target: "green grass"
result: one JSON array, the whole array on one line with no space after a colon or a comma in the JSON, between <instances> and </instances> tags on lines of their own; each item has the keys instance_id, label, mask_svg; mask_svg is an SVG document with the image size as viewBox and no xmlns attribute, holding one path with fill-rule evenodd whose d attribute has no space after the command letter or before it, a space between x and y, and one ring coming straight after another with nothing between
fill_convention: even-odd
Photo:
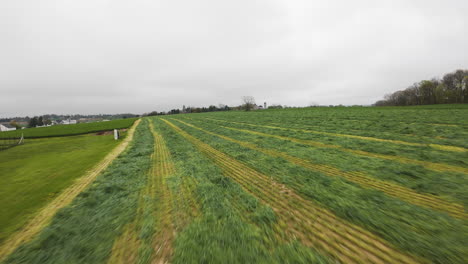
<instances>
[{"instance_id":1,"label":"green grass","mask_svg":"<svg viewBox=\"0 0 468 264\"><path fill-rule=\"evenodd\" d=\"M378 191L367 189L338 177L332 177L297 166L281 158L275 158L210 135L177 122L177 125L192 135L267 175L272 176L278 181L287 185L313 200L317 201L340 217L365 228L382 237L402 250L416 254L437 263L463 263L468 256L465 250L465 239L468 232L465 220L455 219L443 213L414 205L386 195ZM290 142L247 134L219 127L217 123L202 118L206 116L223 116L223 114L190 115L191 122L208 130L247 142L252 142L259 146L275 149L318 163L332 165L346 171L364 171L377 178L394 181L417 190L444 195L456 201L466 202L466 187L468 183L464 174L444 173L436 173L417 166L407 165L347 154L331 149L314 148ZM185 120L184 116L172 116L176 120L181 118ZM254 114L255 118L261 119L260 114ZM244 129L252 129L245 125Z\"/></svg>"},{"instance_id":2,"label":"green grass","mask_svg":"<svg viewBox=\"0 0 468 264\"><path fill-rule=\"evenodd\" d=\"M468 205L468 175L461 172L438 172L420 165L407 164L346 152L339 148L314 147L285 140L252 134L221 127L220 125L340 146L346 148L468 168L468 152L458 152L431 148L428 143L468 148L468 105L446 105L441 106L390 107L342 107L271 110L244 112L238 111L168 116L164 117L194 137L290 189L331 212L341 219L375 234L400 251L425 259L433 263L465 263L468 256L466 241L468 234L468 219L459 219L440 211L414 204L399 193L393 196L360 185L340 177L335 177L294 164L283 158L273 156L200 131L177 121L182 120L213 132L315 163L330 166L343 171L365 173L368 177L400 185L423 194L431 194L453 203ZM167 196L142 196L149 181L148 172L152 165L151 155L154 151L154 140L148 125L148 118L154 122L155 131L163 137L175 167L175 173L170 175L162 185L167 184L173 199L170 212L176 233L173 243L172 263L329 263L334 261L287 235L281 227L284 215L261 202L254 191L247 193L235 180L223 174L223 169L196 146L157 117L145 118L137 130L132 144L94 183L74 200L71 205L59 211L50 225L42 231L36 239L20 247L7 259L5 263L103 263L108 261L114 244L128 225L136 222L135 232L138 236L138 263L148 263L154 250L155 234L161 231L163 212L157 210L166 206ZM208 118L239 122L406 141L425 145L416 146L286 130L212 121ZM11 182L21 184L26 188L40 184L40 180L33 179L23 182L21 177L8 176ZM26 196L21 187L4 187L18 200ZM36 170L47 168L50 158L36 164ZM10 168L5 170L0 162L0 175L16 166L6 163ZM25 145L2 152L20 151ZM38 153L32 153L32 159L42 159ZM44 140L66 140L74 137L67 138ZM274 199L269 200L274 208Z\"/></svg>"},{"instance_id":3,"label":"green grass","mask_svg":"<svg viewBox=\"0 0 468 264\"><path fill-rule=\"evenodd\" d=\"M189 119L184 118L183 120L217 133L239 140L254 143L259 146L293 154L293 156L309 160L315 163L331 165L344 171L364 171L375 178L397 183L420 192L438 195L455 202L468 206L468 193L464 190L468 189L468 182L463 173L449 172L438 172L427 169L420 165L399 163L399 162L352 154L335 148L324 148L312 147L285 140L255 135L219 127L219 125L241 129L243 125L214 122L209 120ZM404 156L420 160L454 164L462 167L466 167L463 157L467 154L449 153L442 151L426 150L428 154L421 154L421 149L405 146L397 146L393 144L376 142L357 142L353 139L345 139L341 138L332 142L315 137L299 132L244 126L243 129L293 138L313 140L327 144L336 144L352 149L364 150L373 153L377 153ZM425 159L420 156L425 155Z\"/></svg>"},{"instance_id":4,"label":"green grass","mask_svg":"<svg viewBox=\"0 0 468 264\"><path fill-rule=\"evenodd\" d=\"M81 176L96 164L114 147L119 143L110 135L101 136L89 135L60 138L32 139L25 144L0 152L0 205L0 242L13 232L25 224L28 218L50 201L63 189L70 185L76 178Z\"/></svg>"},{"instance_id":5,"label":"green grass","mask_svg":"<svg viewBox=\"0 0 468 264\"><path fill-rule=\"evenodd\" d=\"M212 161L200 154L194 146L179 135L161 121L156 120L156 126L165 139L177 168L177 175L172 181L179 182L186 178L193 177L196 181L195 193L202 209L201 215L179 234L174 244L175 250L173 263L328 263L327 259L296 241L284 242L277 241L273 227L277 221L276 217L271 208L261 204L256 198L246 192L235 182L223 175L222 171Z\"/></svg>"},{"instance_id":6,"label":"green grass","mask_svg":"<svg viewBox=\"0 0 468 264\"><path fill-rule=\"evenodd\" d=\"M34 240L21 246L6 259L4 263L103 263L107 261L115 239L122 233L123 227L133 219L137 206L138 192L145 185L148 170L151 164L150 156L153 152L153 143L152 136L146 124L140 124L135 132L134 138L128 149L123 153L96 179L94 183L79 195L69 206L62 209L54 216L50 225L43 230Z\"/></svg>"},{"instance_id":7,"label":"green grass","mask_svg":"<svg viewBox=\"0 0 468 264\"><path fill-rule=\"evenodd\" d=\"M178 231L174 245L173 263L330 263L326 258L294 240L279 242L272 227L277 221L273 211L245 192L234 182L224 176L219 168L207 158L199 154L195 147L158 120L155 120L156 129L165 139L176 168L176 174L168 178L168 184L174 195L180 193L183 183L190 178L194 179L195 184L192 189L200 213L189 221L187 225L180 225L177 216L193 209L179 204L174 200L172 206L173 221ZM114 241L121 235L124 228L135 219L139 193L147 183L147 173L151 164L150 155L153 151L153 140L145 121L137 130L132 145L129 150L118 158L103 174L99 176L94 184L77 197L71 205L59 211L51 223L35 240L22 246L6 259L5 263L104 263L108 261ZM145 213L139 232L140 243L138 263L149 263L149 256L154 249L151 245L151 237L156 231L154 224L158 222L151 213ZM149 203L159 203L157 199Z\"/></svg>"},{"instance_id":8,"label":"green grass","mask_svg":"<svg viewBox=\"0 0 468 264\"><path fill-rule=\"evenodd\" d=\"M28 128L19 130L12 131L0 132L0 138L19 137L23 134L25 138L32 138L53 137L68 136L75 135L105 131L116 129L121 129L130 127L134 123L137 118L129 118L127 119L121 119L103 122L86 123L82 123L67 125L59 125L47 127L32 128Z\"/></svg>"}]
</instances>

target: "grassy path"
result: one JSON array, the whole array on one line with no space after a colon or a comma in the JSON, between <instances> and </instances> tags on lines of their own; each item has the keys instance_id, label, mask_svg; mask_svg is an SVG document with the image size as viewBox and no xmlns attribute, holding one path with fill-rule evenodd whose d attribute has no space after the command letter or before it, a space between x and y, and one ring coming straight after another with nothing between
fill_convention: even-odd
<instances>
[{"instance_id":1,"label":"grassy path","mask_svg":"<svg viewBox=\"0 0 468 264\"><path fill-rule=\"evenodd\" d=\"M411 146L424 147L428 146L435 149L447 151L458 152L468 152L468 149L461 147L450 146L446 145L434 144L425 144L398 140L384 139L372 137L359 136L355 135L334 133L304 129L284 128L285 127L273 126L261 125L243 122L225 121L225 120L209 118L204 118L214 121L232 123L251 126L268 128L293 131L316 134L329 136L350 138L355 139L371 141L382 142Z\"/></svg>"},{"instance_id":2,"label":"grassy path","mask_svg":"<svg viewBox=\"0 0 468 264\"><path fill-rule=\"evenodd\" d=\"M51 202L47 205L32 219L28 223L24 228L11 236L0 246L0 261L1 261L19 246L24 243L29 241L43 229L50 221L57 211L71 203L75 197L94 181L97 176L106 168L107 168L116 157L124 151L132 140L134 132L140 121L141 120L137 120L129 131L126 138L116 147L96 166L79 179L72 185L66 189Z\"/></svg>"},{"instance_id":3,"label":"grassy path","mask_svg":"<svg viewBox=\"0 0 468 264\"><path fill-rule=\"evenodd\" d=\"M468 219L468 215L466 214L462 205L457 204L445 201L435 196L415 192L411 189L388 182L375 179L361 172L350 172L342 171L331 166L319 164L315 164L303 159L288 155L288 154L270 149L261 148L253 144L233 139L229 137L208 131L201 128L180 120L177 121L191 127L212 135L219 137L223 139L243 146L255 150L259 151L271 156L280 157L293 163L306 168L323 173L330 176L338 176L359 184L364 187L371 188L381 191L389 195L406 201L418 205L445 212L455 217L463 219Z\"/></svg>"},{"instance_id":4,"label":"grassy path","mask_svg":"<svg viewBox=\"0 0 468 264\"><path fill-rule=\"evenodd\" d=\"M303 198L292 190L276 182L271 178L256 171L190 135L169 121L164 120L167 124L193 144L204 154L209 157L224 170L225 174L236 181L246 190L273 208L282 221L287 223L286 229L291 234L299 238L304 244L312 246L344 263L415 263L422 261L403 253L390 246L387 242L368 232L337 217L332 213L309 200Z\"/></svg>"}]
</instances>

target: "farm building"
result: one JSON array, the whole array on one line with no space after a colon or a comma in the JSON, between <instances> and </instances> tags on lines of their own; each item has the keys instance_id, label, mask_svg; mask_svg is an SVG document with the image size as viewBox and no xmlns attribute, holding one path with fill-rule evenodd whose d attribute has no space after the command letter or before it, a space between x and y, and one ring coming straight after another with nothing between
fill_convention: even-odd
<instances>
[{"instance_id":1,"label":"farm building","mask_svg":"<svg viewBox=\"0 0 468 264\"><path fill-rule=\"evenodd\" d=\"M62 119L61 124L69 125L67 124L77 124L77 120L67 119L63 120Z\"/></svg>"},{"instance_id":2,"label":"farm building","mask_svg":"<svg viewBox=\"0 0 468 264\"><path fill-rule=\"evenodd\" d=\"M0 124L0 131L9 131L16 130L16 127L13 126L9 124Z\"/></svg>"}]
</instances>

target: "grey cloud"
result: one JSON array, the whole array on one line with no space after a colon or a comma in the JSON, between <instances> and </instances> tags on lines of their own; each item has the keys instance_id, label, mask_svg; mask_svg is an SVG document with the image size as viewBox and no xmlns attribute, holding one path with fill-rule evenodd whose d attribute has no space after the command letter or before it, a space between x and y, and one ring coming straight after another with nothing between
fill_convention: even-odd
<instances>
[{"instance_id":1,"label":"grey cloud","mask_svg":"<svg viewBox=\"0 0 468 264\"><path fill-rule=\"evenodd\" d=\"M441 75L458 68L466 68L468 39L467 1L458 0L438 1L340 1L250 0L228 1L205 0L201 1L177 0L173 1L125 0L60 0L8 0L0 3L0 116L28 115L50 113L104 113L161 111L185 105L199 106L222 103L234 105L239 104L241 95L252 95L260 102L278 103L290 105L325 104L370 104L387 93L404 88L416 81Z\"/></svg>"}]
</instances>

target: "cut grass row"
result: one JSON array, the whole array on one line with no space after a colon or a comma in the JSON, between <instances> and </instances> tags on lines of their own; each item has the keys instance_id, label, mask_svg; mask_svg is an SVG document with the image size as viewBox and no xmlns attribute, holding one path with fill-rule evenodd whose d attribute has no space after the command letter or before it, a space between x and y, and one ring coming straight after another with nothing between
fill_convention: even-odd
<instances>
[{"instance_id":1,"label":"cut grass row","mask_svg":"<svg viewBox=\"0 0 468 264\"><path fill-rule=\"evenodd\" d=\"M108 263L167 263L170 259L172 252L172 242L174 239L174 230L172 210L172 205L173 196L170 191L166 179L176 173L163 139L159 134L155 133L152 123L150 123L150 128L152 132L155 144L154 152L151 156L152 164L145 187L140 192L137 211L134 220L125 227L123 233L115 242Z\"/></svg>"},{"instance_id":2,"label":"cut grass row","mask_svg":"<svg viewBox=\"0 0 468 264\"><path fill-rule=\"evenodd\" d=\"M468 108L452 109L433 109L429 111L419 109L395 108L386 109L378 108L336 108L332 109L318 108L257 111L246 113L239 113L231 112L202 114L196 115L233 121L248 122L263 125L273 125L280 122L281 126L302 129L308 129L334 133L398 140L421 143L431 143L468 148L468 143L464 140L467 136L468 122L465 121ZM447 124L449 120L457 122L456 126L446 126L434 124Z\"/></svg>"},{"instance_id":3,"label":"cut grass row","mask_svg":"<svg viewBox=\"0 0 468 264\"><path fill-rule=\"evenodd\" d=\"M193 183L191 190L199 205L199 213L187 227L178 233L174 245L174 252L173 263L327 263L326 258L322 257L313 250L306 247L289 236L278 225L285 226L280 220L276 218L272 210L247 193L229 178L224 176L222 170L211 160L199 152L197 148L158 119L154 119L156 131L164 137L176 167L176 177L171 178L170 185L175 186L180 183L188 180Z\"/></svg>"},{"instance_id":4,"label":"cut grass row","mask_svg":"<svg viewBox=\"0 0 468 264\"><path fill-rule=\"evenodd\" d=\"M277 183L269 177L258 172L244 165L236 160L213 148L187 133L172 123L165 120L167 124L193 144L203 153L209 157L224 170L226 174L240 184L248 191L273 208L278 215L288 224L288 229L305 243L312 245L329 255L345 263L360 263L364 262L379 263L414 263L418 262L415 258L404 254L395 249L382 240L368 232L358 227L343 221L328 211L308 200L304 199L292 190Z\"/></svg>"},{"instance_id":5,"label":"cut grass row","mask_svg":"<svg viewBox=\"0 0 468 264\"><path fill-rule=\"evenodd\" d=\"M330 177L287 161L282 158L265 154L199 131L182 124L184 130L215 148L233 157L264 174L269 176L309 198L318 202L331 210L340 217L365 228L382 237L404 251L416 254L437 263L462 263L466 253L463 249L464 240L467 230L463 220L459 220L433 210L413 205L371 189L365 189L343 180L339 177ZM236 136L235 131L223 129L222 133L231 137ZM282 144L275 142L265 142L261 140L267 147ZM255 137L251 137L248 141L254 141ZM220 130L212 129L220 133ZM435 232L438 236L434 237ZM320 155L320 151L316 154Z\"/></svg>"},{"instance_id":6,"label":"cut grass row","mask_svg":"<svg viewBox=\"0 0 468 264\"><path fill-rule=\"evenodd\" d=\"M242 132L249 133L266 137L271 137L283 140L295 142L301 144L322 148L332 148L337 149L341 151L359 155L369 157L371 157L388 160L399 162L407 164L411 164L420 165L432 170L440 172L454 172L468 174L468 169L463 167L440 163L431 162L407 158L399 156L395 156L376 153L369 152L360 150L356 150L347 148L337 145L326 144L316 141L311 140L307 140L264 133L256 131L245 129L241 129L233 127L221 126L222 127ZM223 121L227 123L233 123L228 121Z\"/></svg>"},{"instance_id":7,"label":"cut grass row","mask_svg":"<svg viewBox=\"0 0 468 264\"><path fill-rule=\"evenodd\" d=\"M241 122L234 123L230 123L230 120L218 121L211 120L210 123L213 123L217 125L227 125L242 129L248 129L266 133L288 137L293 137L298 139L309 140L328 145L336 145L344 148L363 151L373 153L393 156L397 156L410 159L437 163L441 163L458 167L467 168L468 166L467 160L468 152L455 152L439 150L426 146L427 147L422 147L403 145L374 141L358 140L350 138L329 136L324 136L293 130L269 128L262 125L256 126L250 126L246 125ZM205 122L207 120L194 115L193 115L193 119ZM283 127L288 128L288 124L284 124ZM248 122L256 125L258 122Z\"/></svg>"},{"instance_id":8,"label":"cut grass row","mask_svg":"<svg viewBox=\"0 0 468 264\"><path fill-rule=\"evenodd\" d=\"M406 187L420 193L435 195L444 200L456 203L460 203L466 206L468 201L468 194L464 191L467 187L466 175L464 167L412 159L393 155L387 155L366 151L345 148L338 145L332 145L310 140L302 139L297 134L285 135L272 134L276 131L260 132L256 130L238 128L237 125L220 124L216 122L206 122L192 118L182 118L200 126L223 135L232 137L239 141L245 141L254 143L265 148L271 148L317 164L321 164L334 167L346 172L364 172L370 177Z\"/></svg>"},{"instance_id":9,"label":"cut grass row","mask_svg":"<svg viewBox=\"0 0 468 264\"><path fill-rule=\"evenodd\" d=\"M107 131L115 129L121 129L128 128L139 118L130 118L126 119L121 119L103 122L86 123L82 123L67 125L57 125L48 127L30 128L23 129L19 130L11 131L0 132L0 138L21 137L22 134L26 139L31 138L55 137L59 137L76 135L99 132L103 131Z\"/></svg>"},{"instance_id":10,"label":"cut grass row","mask_svg":"<svg viewBox=\"0 0 468 264\"><path fill-rule=\"evenodd\" d=\"M392 125L385 122L380 123L381 128L378 128L376 122L370 121L343 122L317 123L310 124L307 120L294 120L294 122L283 122L281 123L277 120L273 122L263 123L258 123L256 124L269 125L298 129L302 129L320 131L341 134L351 134L351 135L385 139L390 140L398 140L407 142L411 142L427 144L435 144L453 146L457 147L468 148L468 144L462 139L467 136L466 128L456 126L456 129L448 129L444 126L437 125L439 126L431 125L428 129L427 125L421 128L420 125L415 125L414 128L404 133L401 131L397 131L393 132L392 129L384 129Z\"/></svg>"},{"instance_id":11,"label":"cut grass row","mask_svg":"<svg viewBox=\"0 0 468 264\"><path fill-rule=\"evenodd\" d=\"M301 132L305 133L309 133L327 136L340 137L362 140L390 143L394 144L411 146L420 147L429 147L440 150L458 152L468 152L468 149L461 147L452 146L436 144L427 144L411 142L406 141L385 139L372 137L368 137L348 134L343 134L326 132L307 129L302 129L286 128L278 126L264 125L260 125L251 123L243 122L238 122L230 121L230 123L236 123L242 125L254 126L261 127L284 130ZM210 118L210 120L223 122L224 120Z\"/></svg>"},{"instance_id":12,"label":"cut grass row","mask_svg":"<svg viewBox=\"0 0 468 264\"><path fill-rule=\"evenodd\" d=\"M431 208L445 212L455 217L468 219L468 215L465 214L463 206L445 201L437 197L426 194L420 194L410 189L387 182L377 180L360 172L346 172L327 165L315 164L305 160L280 152L270 149L260 148L253 144L236 140L228 137L205 130L180 120L177 120L186 125L207 133L254 150L259 151L272 156L279 157L306 168L320 172L326 175L342 177L349 181L357 183L367 188L372 188L383 192L387 194L414 204Z\"/></svg>"}]
</instances>

